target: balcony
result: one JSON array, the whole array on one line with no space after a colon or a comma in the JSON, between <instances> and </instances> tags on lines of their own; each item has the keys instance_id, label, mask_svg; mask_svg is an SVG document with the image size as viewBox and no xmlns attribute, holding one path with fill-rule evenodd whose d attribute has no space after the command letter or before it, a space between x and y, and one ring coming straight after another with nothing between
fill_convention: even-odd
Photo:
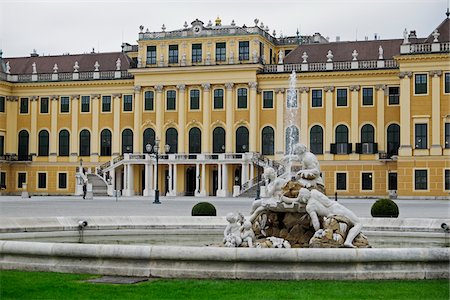
<instances>
[{"instance_id":1,"label":"balcony","mask_svg":"<svg viewBox=\"0 0 450 300\"><path fill-rule=\"evenodd\" d=\"M378 153L378 144L376 143L356 143L356 146L355 153L362 154L374 154Z\"/></svg>"},{"instance_id":2,"label":"balcony","mask_svg":"<svg viewBox=\"0 0 450 300\"><path fill-rule=\"evenodd\" d=\"M335 154L340 154L340 155L344 154L348 154L352 153L352 143L332 143L334 144L330 144L330 153Z\"/></svg>"},{"instance_id":3,"label":"balcony","mask_svg":"<svg viewBox=\"0 0 450 300\"><path fill-rule=\"evenodd\" d=\"M31 162L32 160L32 155L22 155L10 154L0 155L0 161L13 162Z\"/></svg>"}]
</instances>

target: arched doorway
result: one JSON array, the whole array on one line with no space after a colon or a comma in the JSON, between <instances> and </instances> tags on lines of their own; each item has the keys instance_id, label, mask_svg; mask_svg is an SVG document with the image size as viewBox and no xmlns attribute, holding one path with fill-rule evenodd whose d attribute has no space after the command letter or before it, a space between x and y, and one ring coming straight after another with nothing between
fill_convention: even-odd
<instances>
[{"instance_id":1,"label":"arched doorway","mask_svg":"<svg viewBox=\"0 0 450 300\"><path fill-rule=\"evenodd\" d=\"M196 168L191 166L189 167L187 167L185 177L185 195L188 196L194 196L196 184Z\"/></svg>"}]
</instances>

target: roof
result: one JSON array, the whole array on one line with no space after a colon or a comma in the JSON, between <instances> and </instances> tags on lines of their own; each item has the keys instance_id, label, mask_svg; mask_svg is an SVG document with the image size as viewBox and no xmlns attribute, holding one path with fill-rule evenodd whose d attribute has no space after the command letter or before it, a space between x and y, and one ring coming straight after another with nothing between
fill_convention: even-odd
<instances>
[{"instance_id":1,"label":"roof","mask_svg":"<svg viewBox=\"0 0 450 300\"><path fill-rule=\"evenodd\" d=\"M441 42L449 42L450 40L450 19L448 18L446 18L436 29L439 34L438 41ZM433 34L432 32L427 38L426 37L425 43L432 43L434 39Z\"/></svg>"}]
</instances>

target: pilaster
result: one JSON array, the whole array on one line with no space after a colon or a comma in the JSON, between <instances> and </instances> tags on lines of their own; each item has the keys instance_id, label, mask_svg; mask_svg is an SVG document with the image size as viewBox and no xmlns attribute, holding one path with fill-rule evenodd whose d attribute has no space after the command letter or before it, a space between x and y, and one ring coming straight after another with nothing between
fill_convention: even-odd
<instances>
[{"instance_id":1,"label":"pilaster","mask_svg":"<svg viewBox=\"0 0 450 300\"><path fill-rule=\"evenodd\" d=\"M155 103L156 109L156 131L155 133L156 137L159 137L161 145L165 145L165 134L163 134L164 115L164 111L163 90L163 86L161 85L156 85L155 87L156 95L156 99Z\"/></svg>"},{"instance_id":2,"label":"pilaster","mask_svg":"<svg viewBox=\"0 0 450 300\"><path fill-rule=\"evenodd\" d=\"M112 95L113 99L113 105L114 121L113 125L112 142L112 156L116 156L120 155L120 124L121 106L121 102L122 94L114 94Z\"/></svg>"},{"instance_id":3,"label":"pilaster","mask_svg":"<svg viewBox=\"0 0 450 300\"><path fill-rule=\"evenodd\" d=\"M91 161L94 162L98 162L99 154L99 101L100 95L98 94L91 95L92 121L92 125L91 146Z\"/></svg>"},{"instance_id":4,"label":"pilaster","mask_svg":"<svg viewBox=\"0 0 450 300\"><path fill-rule=\"evenodd\" d=\"M36 155L37 153L37 120L38 100L38 96L33 96L29 97L31 105L30 109L31 115L31 121L30 140L29 149L30 155ZM57 141L51 140L50 139L50 144L54 143Z\"/></svg>"},{"instance_id":5,"label":"pilaster","mask_svg":"<svg viewBox=\"0 0 450 300\"><path fill-rule=\"evenodd\" d=\"M137 85L138 86L134 86L134 121L133 128L134 126L133 135L133 153L141 153L143 146L142 147L141 128L142 106L143 106L142 102L141 91L141 86Z\"/></svg>"},{"instance_id":6,"label":"pilaster","mask_svg":"<svg viewBox=\"0 0 450 300\"><path fill-rule=\"evenodd\" d=\"M210 135L211 111L210 107L211 99L210 87L210 83L204 83L202 84L203 92L203 103L202 107L203 111L203 120L202 141L201 146L203 154L204 153L208 153L212 152L211 149Z\"/></svg>"},{"instance_id":7,"label":"pilaster","mask_svg":"<svg viewBox=\"0 0 450 300\"><path fill-rule=\"evenodd\" d=\"M57 141L57 124L58 114L59 108L58 110L59 97L57 96L51 96L51 124L50 137L50 141ZM56 162L57 158L57 143L53 142L54 143L50 143L49 160L49 162Z\"/></svg>"},{"instance_id":8,"label":"pilaster","mask_svg":"<svg viewBox=\"0 0 450 300\"><path fill-rule=\"evenodd\" d=\"M18 96L9 96L5 99L7 100L6 105L6 130L5 153L14 154L18 154L18 135L19 133L17 129L18 102Z\"/></svg>"},{"instance_id":9,"label":"pilaster","mask_svg":"<svg viewBox=\"0 0 450 300\"><path fill-rule=\"evenodd\" d=\"M70 146L70 161L72 162L76 162L78 158L79 139L78 130L78 114L79 100L80 96L78 95L72 95L71 98L71 125Z\"/></svg>"},{"instance_id":10,"label":"pilaster","mask_svg":"<svg viewBox=\"0 0 450 300\"><path fill-rule=\"evenodd\" d=\"M399 76L400 80L400 101L401 105L400 116L400 141L399 156L412 156L411 138L410 134L411 130L411 105L410 101L411 85L412 72L400 72Z\"/></svg>"},{"instance_id":11,"label":"pilaster","mask_svg":"<svg viewBox=\"0 0 450 300\"><path fill-rule=\"evenodd\" d=\"M279 88L275 90L276 96L276 125L275 152L276 156L275 157L276 159L280 159L284 154L284 141L285 143L284 134L284 97L285 89L283 88Z\"/></svg>"},{"instance_id":12,"label":"pilaster","mask_svg":"<svg viewBox=\"0 0 450 300\"><path fill-rule=\"evenodd\" d=\"M300 142L306 145L307 145L308 149L310 148L309 142L308 121L308 99L309 87L300 87L299 91L300 93L300 115L301 113L300 122Z\"/></svg>"},{"instance_id":13,"label":"pilaster","mask_svg":"<svg viewBox=\"0 0 450 300\"><path fill-rule=\"evenodd\" d=\"M248 84L250 89L249 96L249 106L250 114L249 147L249 151L252 152L257 152L257 138L259 130L258 121L258 112L260 108L258 107L257 100L257 82L251 82Z\"/></svg>"},{"instance_id":14,"label":"pilaster","mask_svg":"<svg viewBox=\"0 0 450 300\"><path fill-rule=\"evenodd\" d=\"M385 97L387 89L386 85L382 84L378 84L380 85L376 85L376 97L377 112L376 141L378 144L378 148L379 152L384 152L386 151L385 146L385 124L384 117L385 101Z\"/></svg>"},{"instance_id":15,"label":"pilaster","mask_svg":"<svg viewBox=\"0 0 450 300\"><path fill-rule=\"evenodd\" d=\"M353 145L354 148L359 141L359 96L360 86L358 85L353 85L349 87L349 88L351 92L351 124L350 141ZM351 153L349 158L351 159L349 160L358 160L359 158L359 154L355 153Z\"/></svg>"},{"instance_id":16,"label":"pilaster","mask_svg":"<svg viewBox=\"0 0 450 300\"><path fill-rule=\"evenodd\" d=\"M179 84L177 85L178 93L178 124L179 128L178 141L178 153L185 153L185 142L186 132L185 128L186 120L186 103L185 84Z\"/></svg>"},{"instance_id":17,"label":"pilaster","mask_svg":"<svg viewBox=\"0 0 450 300\"><path fill-rule=\"evenodd\" d=\"M442 155L442 150L440 128L441 130L440 117L440 78L442 74L442 70L434 70L430 72L431 80L432 107L431 132L431 143L430 154L434 156L438 156Z\"/></svg>"},{"instance_id":18,"label":"pilaster","mask_svg":"<svg viewBox=\"0 0 450 300\"><path fill-rule=\"evenodd\" d=\"M234 108L233 93L234 89L233 88L234 84L232 83L227 83L225 84L226 92L226 152L229 153L235 152L233 150L233 142L232 144L234 134L233 130L234 120Z\"/></svg>"},{"instance_id":19,"label":"pilaster","mask_svg":"<svg viewBox=\"0 0 450 300\"><path fill-rule=\"evenodd\" d=\"M325 102L326 120L327 120L325 128L325 147L324 160L333 160L333 154L331 154L330 149L330 144L332 143L333 139L333 128L334 124L333 117L333 98L334 86L326 86L325 88L324 86L325 96Z\"/></svg>"}]
</instances>

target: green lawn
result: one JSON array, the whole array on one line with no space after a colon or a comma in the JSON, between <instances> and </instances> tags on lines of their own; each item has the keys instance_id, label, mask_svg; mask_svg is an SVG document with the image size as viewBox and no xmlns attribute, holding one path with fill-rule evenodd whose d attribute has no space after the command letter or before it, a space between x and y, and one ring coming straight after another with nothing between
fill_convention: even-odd
<instances>
[{"instance_id":1,"label":"green lawn","mask_svg":"<svg viewBox=\"0 0 450 300\"><path fill-rule=\"evenodd\" d=\"M128 285L115 285L99 284L83 282L82 280L99 277L91 275L65 274L40 272L0 271L0 299L108 299L203 299L259 299L364 299L449 299L449 280L388 281L264 281L234 280L196 280L156 279L146 282Z\"/></svg>"}]
</instances>

